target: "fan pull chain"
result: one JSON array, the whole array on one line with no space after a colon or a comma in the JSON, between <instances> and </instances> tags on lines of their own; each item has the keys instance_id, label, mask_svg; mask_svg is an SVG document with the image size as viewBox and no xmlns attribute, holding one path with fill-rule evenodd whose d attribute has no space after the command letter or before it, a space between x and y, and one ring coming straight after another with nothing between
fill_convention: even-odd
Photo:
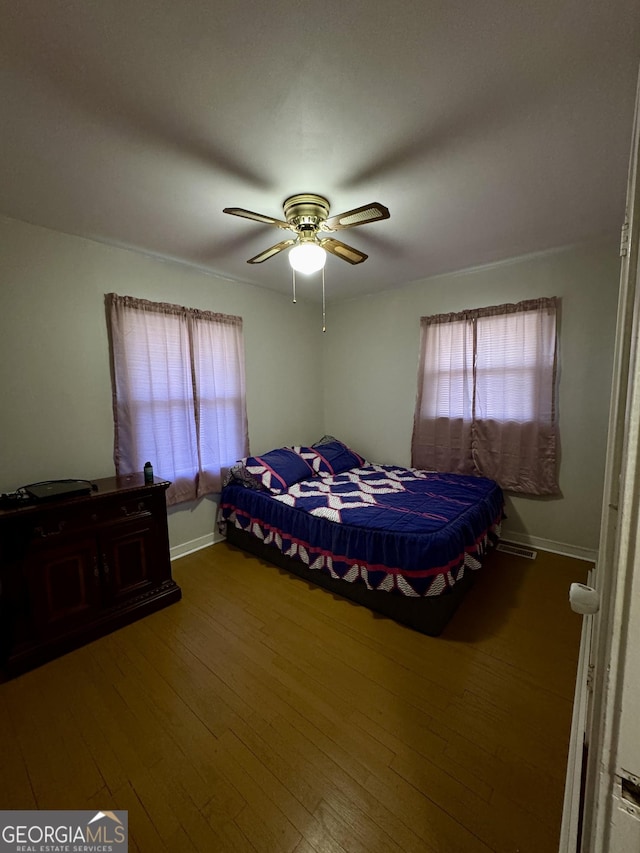
<instances>
[{"instance_id":1,"label":"fan pull chain","mask_svg":"<svg viewBox=\"0 0 640 853\"><path fill-rule=\"evenodd\" d=\"M322 269L322 313L323 319L322 332L325 333L326 331L326 314L325 291L325 277L324 266Z\"/></svg>"},{"instance_id":2,"label":"fan pull chain","mask_svg":"<svg viewBox=\"0 0 640 853\"><path fill-rule=\"evenodd\" d=\"M323 268L321 272L322 276L322 332L326 333L326 309L325 286L325 273ZM293 303L296 303L296 278L295 271L292 267L292 279L293 299Z\"/></svg>"}]
</instances>

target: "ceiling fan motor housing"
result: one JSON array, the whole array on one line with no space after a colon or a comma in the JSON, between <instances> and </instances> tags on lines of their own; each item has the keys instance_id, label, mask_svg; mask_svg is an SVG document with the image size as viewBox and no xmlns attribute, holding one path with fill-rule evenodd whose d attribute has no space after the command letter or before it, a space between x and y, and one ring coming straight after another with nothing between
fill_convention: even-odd
<instances>
[{"instance_id":1,"label":"ceiling fan motor housing","mask_svg":"<svg viewBox=\"0 0 640 853\"><path fill-rule=\"evenodd\" d=\"M297 194L286 199L283 205L285 220L302 235L307 234L315 234L318 230L321 222L328 217L330 209L329 203L326 198L313 194Z\"/></svg>"}]
</instances>

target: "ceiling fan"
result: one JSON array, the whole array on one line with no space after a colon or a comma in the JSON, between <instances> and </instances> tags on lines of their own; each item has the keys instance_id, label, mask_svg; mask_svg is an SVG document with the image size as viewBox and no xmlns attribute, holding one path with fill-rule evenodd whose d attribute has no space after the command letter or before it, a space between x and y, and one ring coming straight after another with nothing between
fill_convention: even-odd
<instances>
[{"instance_id":1,"label":"ceiling fan","mask_svg":"<svg viewBox=\"0 0 640 853\"><path fill-rule=\"evenodd\" d=\"M283 205L284 220L238 208L225 208L222 212L274 226L293 232L295 236L280 241L247 261L251 264L258 264L291 247L289 258L291 266L298 272L314 272L323 268L327 252L353 265L364 262L368 256L362 252L332 237L318 236L324 233L329 233L388 218L390 214L387 208L376 202L329 217L330 207L327 199L317 194L297 194L286 199Z\"/></svg>"}]
</instances>

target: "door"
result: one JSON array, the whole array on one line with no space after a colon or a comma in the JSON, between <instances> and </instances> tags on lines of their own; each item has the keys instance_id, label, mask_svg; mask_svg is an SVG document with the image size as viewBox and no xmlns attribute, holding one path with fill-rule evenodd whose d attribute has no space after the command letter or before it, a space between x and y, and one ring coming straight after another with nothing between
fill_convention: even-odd
<instances>
[{"instance_id":1,"label":"door","mask_svg":"<svg viewBox=\"0 0 640 853\"><path fill-rule=\"evenodd\" d=\"M46 640L70 633L94 618L101 602L101 583L98 556L94 537L64 537L53 544L49 542L37 543L29 549L24 565L27 581L30 606L28 633L30 639Z\"/></svg>"},{"instance_id":2,"label":"door","mask_svg":"<svg viewBox=\"0 0 640 853\"><path fill-rule=\"evenodd\" d=\"M619 307L600 545L595 584L600 593L601 609L595 621L591 655L593 690L586 722L585 741L588 748L583 803L581 853L621 853L640 849L640 648L640 288L638 281L638 252L640 241L640 181L638 177L640 130L640 86L637 95L630 163L625 229L623 233Z\"/></svg>"},{"instance_id":3,"label":"door","mask_svg":"<svg viewBox=\"0 0 640 853\"><path fill-rule=\"evenodd\" d=\"M157 587L160 580L164 579L163 571L166 561L158 546L159 541L158 526L151 513L142 513L137 517L101 530L99 537L100 557L105 593L105 606L135 597Z\"/></svg>"}]
</instances>

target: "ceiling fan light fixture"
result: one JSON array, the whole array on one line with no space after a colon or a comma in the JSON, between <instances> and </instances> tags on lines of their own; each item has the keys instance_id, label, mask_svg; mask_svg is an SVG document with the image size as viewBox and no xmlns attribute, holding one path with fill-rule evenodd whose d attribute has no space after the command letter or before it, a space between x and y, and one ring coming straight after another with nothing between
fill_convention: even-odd
<instances>
[{"instance_id":1,"label":"ceiling fan light fixture","mask_svg":"<svg viewBox=\"0 0 640 853\"><path fill-rule=\"evenodd\" d=\"M331 236L318 238L319 233L333 232L389 218L389 210L377 201L330 217L330 204L324 196L306 193L288 197L283 204L284 220L241 208L224 208L223 212L293 232L295 236L283 240L247 260L248 264L260 264L289 248L289 262L294 271L307 274L324 269L327 252L354 266L363 262L369 257L359 250L342 242Z\"/></svg>"},{"instance_id":2,"label":"ceiling fan light fixture","mask_svg":"<svg viewBox=\"0 0 640 853\"><path fill-rule=\"evenodd\" d=\"M324 249L315 242L307 241L309 242L302 242L292 247L289 252L289 262L292 268L297 272L305 274L316 272L324 268L326 261L326 253Z\"/></svg>"}]
</instances>

